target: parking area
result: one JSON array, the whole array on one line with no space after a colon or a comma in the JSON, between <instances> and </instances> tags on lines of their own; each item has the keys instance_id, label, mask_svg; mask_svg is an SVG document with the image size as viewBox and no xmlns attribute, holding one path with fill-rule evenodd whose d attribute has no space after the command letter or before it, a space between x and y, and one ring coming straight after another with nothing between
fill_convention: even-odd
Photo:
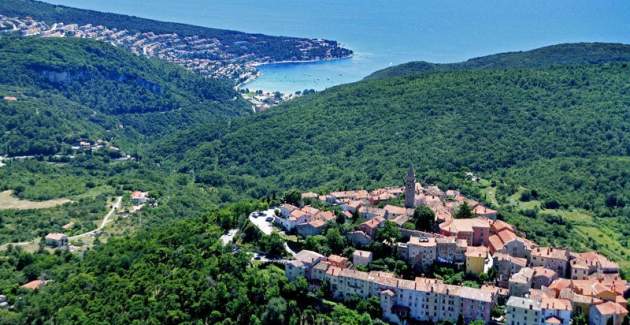
<instances>
[{"instance_id":1,"label":"parking area","mask_svg":"<svg viewBox=\"0 0 630 325\"><path fill-rule=\"evenodd\" d=\"M275 209L267 209L269 210L259 211L255 212L249 215L249 220L261 230L264 234L269 235L273 232L273 221L275 217Z\"/></svg>"}]
</instances>

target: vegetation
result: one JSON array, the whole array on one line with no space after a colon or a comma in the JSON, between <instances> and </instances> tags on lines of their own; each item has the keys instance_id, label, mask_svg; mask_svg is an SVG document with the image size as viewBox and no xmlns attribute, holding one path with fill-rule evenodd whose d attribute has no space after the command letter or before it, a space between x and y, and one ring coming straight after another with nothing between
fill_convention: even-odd
<instances>
[{"instance_id":1,"label":"vegetation","mask_svg":"<svg viewBox=\"0 0 630 325\"><path fill-rule=\"evenodd\" d=\"M134 237L113 239L85 255L82 259L67 253L52 255L42 251L34 255L12 250L0 264L0 271L7 275L1 283L3 292L12 293L9 297L16 309L2 314L3 319L11 319L16 323L37 323L47 321L68 324L100 322L164 324L185 323L242 324L291 324L304 320L323 323L372 324L371 316L378 305L371 302L361 307L362 314L340 305L327 306L319 297L307 293L306 280L288 283L282 270L273 266L260 268L250 266L251 256L243 252L233 254L219 244L218 238L222 231L216 224L218 215L230 211L234 217L240 216L242 211L251 207L247 202L242 205L236 204L206 216L177 222L148 231L141 231ZM28 293L17 288L15 284L42 276L44 272L46 277L54 281L36 293Z\"/></svg>"},{"instance_id":2,"label":"vegetation","mask_svg":"<svg viewBox=\"0 0 630 325\"><path fill-rule=\"evenodd\" d=\"M380 79L398 77L410 77L433 72L446 71L492 69L520 69L543 68L565 65L599 64L613 62L630 62L630 46L623 44L597 43L574 43L572 44L561 44L549 46L527 51L510 52L491 55L470 59L464 62L448 64L437 64L421 61L411 62L376 71L365 79Z\"/></svg>"},{"instance_id":3,"label":"vegetation","mask_svg":"<svg viewBox=\"0 0 630 325\"><path fill-rule=\"evenodd\" d=\"M192 124L213 121L246 113L247 107L227 82L202 78L174 65L137 56L102 42L80 39L0 37L0 95L17 97L16 102L0 101L0 154L11 155L49 155L66 151L81 138L94 140L115 138L123 144L131 143L130 139L153 137Z\"/></svg>"}]
</instances>

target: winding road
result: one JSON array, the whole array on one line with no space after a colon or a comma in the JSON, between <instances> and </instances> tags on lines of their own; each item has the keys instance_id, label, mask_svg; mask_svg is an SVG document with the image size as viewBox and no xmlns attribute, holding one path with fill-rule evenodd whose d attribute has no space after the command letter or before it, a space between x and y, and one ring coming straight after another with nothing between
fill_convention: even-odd
<instances>
[{"instance_id":1,"label":"winding road","mask_svg":"<svg viewBox=\"0 0 630 325\"><path fill-rule=\"evenodd\" d=\"M77 235L70 237L69 236L69 240L74 240L82 238L86 236L89 236L94 234L102 230L109 222L112 216L114 215L115 211L121 207L122 200L122 196L117 196L119 197L116 197L115 201L112 205L112 207L109 212L105 215L100 224L96 229Z\"/></svg>"},{"instance_id":2,"label":"winding road","mask_svg":"<svg viewBox=\"0 0 630 325\"><path fill-rule=\"evenodd\" d=\"M101 221L100 225L97 228L87 232L70 237L69 236L69 240L74 240L84 238L82 237L93 235L100 231L109 223L111 218L114 214L116 210L120 208L122 203L122 196L117 196L111 208ZM24 246L38 242L36 238L35 240L22 242L7 243L0 246L0 250L5 250L9 245L16 246Z\"/></svg>"}]
</instances>

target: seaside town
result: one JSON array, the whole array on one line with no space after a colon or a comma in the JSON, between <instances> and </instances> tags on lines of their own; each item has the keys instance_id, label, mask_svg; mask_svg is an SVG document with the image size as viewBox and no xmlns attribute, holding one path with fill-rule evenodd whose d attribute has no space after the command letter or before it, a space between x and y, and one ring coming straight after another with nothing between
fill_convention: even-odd
<instances>
[{"instance_id":1,"label":"seaside town","mask_svg":"<svg viewBox=\"0 0 630 325\"><path fill-rule=\"evenodd\" d=\"M252 37L227 45L217 38L205 38L197 36L181 36L176 33L158 34L151 32L131 32L125 29L109 28L105 26L88 24L80 25L66 22L48 23L28 17L9 17L0 15L0 32L11 32L24 36L89 38L109 43L115 46L130 50L134 54L157 58L176 64L207 77L233 80L238 85L245 84L260 76L256 67L263 64L289 62L300 62L328 60L350 56L351 52L341 48L337 42L320 39L298 39L289 46L297 46L300 56L279 60L268 55L262 55L256 51L233 51L234 48L245 49L254 47L267 40ZM256 95L250 100L257 108L260 101L260 110L266 109L296 95L287 93L277 97L274 93L265 92ZM249 100L249 96L243 96Z\"/></svg>"},{"instance_id":2,"label":"seaside town","mask_svg":"<svg viewBox=\"0 0 630 325\"><path fill-rule=\"evenodd\" d=\"M453 190L443 191L435 186L424 186L416 181L415 172L410 165L403 187L382 188L371 191L362 190L335 192L324 195L310 192L301 194L301 201L310 204L301 206L285 203L276 209L275 216L266 218L289 233L296 233L305 239L319 234L341 214L346 218L360 218L360 224L346 236L354 249L350 256L323 255L311 250L301 250L285 263L286 277L292 281L300 277L306 278L311 289L326 287L337 300L376 297L380 303L384 319L393 323L456 321L506 324L511 325L536 324L571 324L573 317L580 313L590 325L620 325L628 314L626 298L630 292L630 285L620 276L618 265L595 251L578 253L563 248L539 246L513 226L497 218L498 212ZM406 262L414 270L415 278L403 278L390 272L369 270L368 266L373 262L374 254L366 248L375 240L378 230L391 225L397 226L407 242L384 243L393 247L398 257ZM436 265L447 266L487 280L478 287L446 284L444 280L425 276L425 272ZM416 208L428 207L435 216L435 225L427 232L403 226L415 217ZM470 215L463 219L459 212L464 208ZM387 203L398 200L403 207Z\"/></svg>"}]
</instances>

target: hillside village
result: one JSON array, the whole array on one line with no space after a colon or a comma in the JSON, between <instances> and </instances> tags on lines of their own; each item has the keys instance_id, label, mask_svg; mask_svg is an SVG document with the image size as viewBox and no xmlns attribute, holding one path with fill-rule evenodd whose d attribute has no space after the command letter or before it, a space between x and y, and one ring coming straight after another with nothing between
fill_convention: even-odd
<instances>
[{"instance_id":1,"label":"hillside village","mask_svg":"<svg viewBox=\"0 0 630 325\"><path fill-rule=\"evenodd\" d=\"M600 325L620 325L628 314L626 298L630 292L630 285L620 276L618 265L597 252L573 252L559 247L542 247L527 239L525 234L499 218L498 212L453 190L443 191L435 186L424 186L416 181L414 170L410 167L403 187L382 188L371 191L362 190L335 192L324 195L310 192L301 194L303 206L284 204L277 209L274 222L288 232L295 232L305 238L320 234L341 215L345 218L360 218L361 222L346 236L354 249L350 256L324 255L304 249L285 265L285 274L291 281L304 276L313 288L326 287L336 299L366 298L377 297L385 320L402 325L411 321L462 321L502 322L509 325L536 324L570 324L578 314L590 324ZM387 243L414 271L415 277L403 278L391 272L368 270L375 254L367 249L377 237L378 230L396 225L407 242ZM482 284L478 288L448 284L441 279L424 276L436 265L453 267L481 280ZM409 222L418 217L415 210L427 206L436 218L430 230L422 231L409 227ZM389 203L397 199L405 205L399 206ZM467 217L462 218L462 210L467 210Z\"/></svg>"}]
</instances>

